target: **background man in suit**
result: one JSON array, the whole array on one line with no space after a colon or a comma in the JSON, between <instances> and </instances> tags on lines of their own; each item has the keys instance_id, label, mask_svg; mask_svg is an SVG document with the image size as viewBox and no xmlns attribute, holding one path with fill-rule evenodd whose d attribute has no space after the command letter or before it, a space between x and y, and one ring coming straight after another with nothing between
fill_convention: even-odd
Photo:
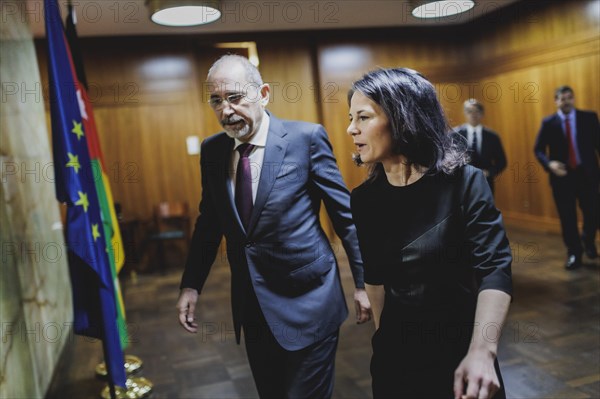
<instances>
[{"instance_id":1,"label":"background man in suit","mask_svg":"<svg viewBox=\"0 0 600 399\"><path fill-rule=\"evenodd\" d=\"M548 174L561 224L563 239L568 251L566 269L573 269L581 266L581 257L584 249L587 256L593 259L597 257L595 242L598 217L597 199L600 176L597 156L600 152L600 127L597 114L593 112L577 110L574 105L575 100L572 88L568 86L561 86L555 90L555 103L558 109L557 113L546 117L543 121L537 137L534 150L537 158ZM583 234L580 236L577 224L576 200L583 214Z\"/></svg>"},{"instance_id":2,"label":"background man in suit","mask_svg":"<svg viewBox=\"0 0 600 399\"><path fill-rule=\"evenodd\" d=\"M494 189L494 178L505 169L507 164L505 155L500 138L496 133L484 127L481 123L484 113L484 107L480 102L475 99L470 99L464 102L463 109L467 123L458 128L459 133L466 138L471 156L470 164L482 170L493 193Z\"/></svg>"},{"instance_id":3,"label":"background man in suit","mask_svg":"<svg viewBox=\"0 0 600 399\"><path fill-rule=\"evenodd\" d=\"M348 256L356 288L354 295L357 323L370 320L370 305L364 289L362 261L350 212L350 198L339 171L323 126L304 122L281 120L264 110L269 101L270 85L264 84L258 70L242 56L227 55L216 61L209 71L207 80L211 106L225 131L204 140L201 151L202 195L190 252L182 279L178 308L180 324L189 332L198 332L194 311L197 301L224 234L232 278L232 309L237 343L243 328L247 354L260 398L327 398L332 396L335 352L337 347L339 327L348 314L335 256L319 221L319 209L322 200Z\"/></svg>"}]
</instances>

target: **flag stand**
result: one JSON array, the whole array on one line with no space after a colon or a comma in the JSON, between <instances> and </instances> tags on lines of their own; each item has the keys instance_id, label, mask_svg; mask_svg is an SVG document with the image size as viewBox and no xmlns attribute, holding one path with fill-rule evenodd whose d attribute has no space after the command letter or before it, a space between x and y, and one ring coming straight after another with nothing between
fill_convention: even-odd
<instances>
[{"instance_id":1,"label":"flag stand","mask_svg":"<svg viewBox=\"0 0 600 399\"><path fill-rule=\"evenodd\" d=\"M116 395L116 399L138 399L147 398L152 393L153 385L150 381L143 377L134 377L126 379L126 389L118 386L115 387ZM101 391L101 397L104 399L111 399L110 387L108 385Z\"/></svg>"},{"instance_id":2,"label":"flag stand","mask_svg":"<svg viewBox=\"0 0 600 399\"><path fill-rule=\"evenodd\" d=\"M133 355L125 355L124 358L125 362L124 363L125 371L128 376L132 375L138 372L141 368L143 364L142 360L138 357ZM103 378L107 377L106 362L102 362L97 365L95 370L98 377Z\"/></svg>"},{"instance_id":3,"label":"flag stand","mask_svg":"<svg viewBox=\"0 0 600 399\"><path fill-rule=\"evenodd\" d=\"M142 360L138 357L133 355L125 355L125 360L124 367L127 375L126 388L116 387L116 399L139 399L148 397L152 393L153 385L151 381L143 377L130 377L139 371L143 364ZM101 378L106 378L107 374L106 363L102 361L96 368L96 375ZM110 387L108 385L101 391L101 397L104 399L111 399Z\"/></svg>"}]
</instances>

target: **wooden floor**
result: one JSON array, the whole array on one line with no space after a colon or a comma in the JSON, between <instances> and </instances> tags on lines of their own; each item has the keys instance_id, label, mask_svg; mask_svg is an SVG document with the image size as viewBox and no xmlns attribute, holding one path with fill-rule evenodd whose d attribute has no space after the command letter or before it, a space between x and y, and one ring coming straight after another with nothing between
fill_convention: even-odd
<instances>
[{"instance_id":1,"label":"wooden floor","mask_svg":"<svg viewBox=\"0 0 600 399\"><path fill-rule=\"evenodd\" d=\"M501 340L499 358L509 398L568 398L600 398L600 292L598 263L584 259L585 267L574 271L566 271L563 267L565 251L559 236L554 234L536 234L512 228L508 232L513 251L514 299ZM126 279L124 283L125 301L132 342L126 353L139 356L145 363L141 374L154 383L153 398L257 398L243 347L235 344L229 306L229 269L223 256L214 266L201 299L198 313L201 317L201 331L196 335L188 334L178 326L175 306L181 269L172 264L164 275L156 273L138 275L137 281ZM336 378L334 398L371 399L369 367L372 324L357 326L350 317L342 327L336 363ZM65 352L48 394L48 398L97 398L104 383L94 377L94 367L102 359L100 342L76 337ZM349 302L352 294L352 282L345 258L340 253L343 280Z\"/></svg>"}]
</instances>

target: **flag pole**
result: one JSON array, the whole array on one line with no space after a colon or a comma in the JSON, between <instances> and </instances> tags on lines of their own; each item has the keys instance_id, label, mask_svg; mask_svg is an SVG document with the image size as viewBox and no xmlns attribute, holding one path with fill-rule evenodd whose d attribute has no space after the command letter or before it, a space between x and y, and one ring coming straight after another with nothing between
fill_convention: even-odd
<instances>
[{"instance_id":1,"label":"flag pole","mask_svg":"<svg viewBox=\"0 0 600 399\"><path fill-rule=\"evenodd\" d=\"M88 83L78 41L76 27L77 22L76 13L72 1L68 0L68 14L66 24L66 37L70 47L74 70L81 89L82 102L86 110L86 115L84 123L92 165L94 171L101 171L103 179L95 179L97 193L102 215L104 231L107 244L107 251L114 290L112 294L116 303L117 313L118 337L112 337L120 342L123 352L128 345L129 341L125 320L125 314L118 276L118 272L124 263L124 250L119 227L115 211L109 182L106 176L103 158L98 138L92 107L87 94ZM153 384L144 377L130 377L141 369L143 362L139 357L131 355L124 355L123 363L119 364L109 361L101 362L96 368L96 374L100 377L107 377L108 385L101 393L101 397L106 399L129 398L145 398L153 391ZM125 386L115 386L113 375L115 368L123 368L126 375Z\"/></svg>"}]
</instances>

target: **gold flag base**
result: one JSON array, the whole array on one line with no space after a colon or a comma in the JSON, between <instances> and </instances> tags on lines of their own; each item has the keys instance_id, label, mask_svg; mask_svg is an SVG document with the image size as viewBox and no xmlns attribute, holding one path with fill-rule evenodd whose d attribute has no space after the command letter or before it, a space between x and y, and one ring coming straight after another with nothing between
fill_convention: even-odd
<instances>
[{"instance_id":1,"label":"gold flag base","mask_svg":"<svg viewBox=\"0 0 600 399\"><path fill-rule=\"evenodd\" d=\"M132 378L128 378L126 382L126 388L119 387L115 387L116 395L116 399L137 399L146 398L152 393L153 385L150 381L143 377L136 377ZM106 386L101 393L101 397L104 399L111 399L110 390L109 386Z\"/></svg>"},{"instance_id":2,"label":"gold flag base","mask_svg":"<svg viewBox=\"0 0 600 399\"><path fill-rule=\"evenodd\" d=\"M138 357L133 355L125 355L124 358L125 361L124 366L127 376L133 375L138 372L141 368L143 364L142 360ZM107 377L107 371L105 362L101 362L96 368L96 374L98 377L105 378Z\"/></svg>"}]
</instances>

